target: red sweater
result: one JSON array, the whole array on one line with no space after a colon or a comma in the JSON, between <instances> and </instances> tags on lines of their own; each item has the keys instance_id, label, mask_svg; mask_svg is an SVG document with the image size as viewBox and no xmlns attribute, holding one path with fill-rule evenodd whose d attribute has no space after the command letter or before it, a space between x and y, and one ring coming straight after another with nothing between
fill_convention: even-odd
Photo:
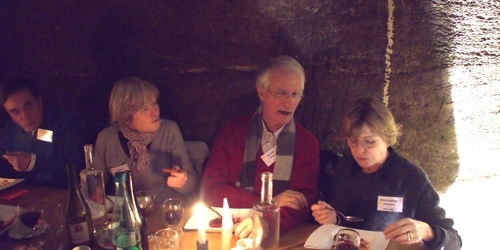
<instances>
[{"instance_id":1,"label":"red sweater","mask_svg":"<svg viewBox=\"0 0 500 250\"><path fill-rule=\"evenodd\" d=\"M254 203L260 200L261 181L260 178L262 172L273 172L274 164L268 168L260 158L256 156L256 169L254 181L254 192L251 192L235 185L239 178L240 171L242 167L246 142L251 116L247 116L228 123L221 130L212 148L210 157L207 163L201 182L201 195L203 200L213 206L222 206L223 198L227 198L230 208L251 208ZM311 213L310 207L318 196L317 184L317 180L319 173L319 145L317 140L313 135L296 122L296 141L292 173L288 189L301 192L306 198L309 206L300 210L295 210L288 207L282 207L280 211L280 233L284 233L305 221ZM258 155L262 155L262 149L259 149ZM272 194L275 196L279 194Z\"/></svg>"}]
</instances>

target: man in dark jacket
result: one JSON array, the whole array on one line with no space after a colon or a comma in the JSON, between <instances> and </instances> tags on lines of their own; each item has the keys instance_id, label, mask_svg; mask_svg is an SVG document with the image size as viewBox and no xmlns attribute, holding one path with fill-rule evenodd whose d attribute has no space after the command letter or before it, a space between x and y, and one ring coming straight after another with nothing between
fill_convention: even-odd
<instances>
[{"instance_id":1,"label":"man in dark jacket","mask_svg":"<svg viewBox=\"0 0 500 250\"><path fill-rule=\"evenodd\" d=\"M74 114L65 109L44 104L37 85L33 81L26 79L13 79L3 85L0 94L0 102L11 118L7 123L0 139L0 153L5 160L0 161L0 176L18 178L24 178L26 183L38 185L57 187L67 187L66 164L75 163L81 170L84 160L83 147L84 139L82 126Z\"/></svg>"}]
</instances>

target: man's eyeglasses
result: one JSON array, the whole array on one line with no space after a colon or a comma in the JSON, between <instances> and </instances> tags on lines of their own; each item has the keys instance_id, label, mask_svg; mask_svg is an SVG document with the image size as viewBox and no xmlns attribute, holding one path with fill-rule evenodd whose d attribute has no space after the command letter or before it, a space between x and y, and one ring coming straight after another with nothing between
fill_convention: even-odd
<instances>
[{"instance_id":1,"label":"man's eyeglasses","mask_svg":"<svg viewBox=\"0 0 500 250\"><path fill-rule=\"evenodd\" d=\"M286 92L276 92L272 91L267 88L266 87L266 91L267 91L273 96L277 99L281 101L285 101L286 99L290 98L294 101L298 101L299 100L303 97L303 93L301 92L294 92L290 94L289 94Z\"/></svg>"},{"instance_id":2,"label":"man's eyeglasses","mask_svg":"<svg viewBox=\"0 0 500 250\"><path fill-rule=\"evenodd\" d=\"M363 148L370 149L375 147L379 140L371 139L362 139L361 141L361 145ZM360 141L356 138L346 138L345 141L347 145L351 148L356 148L358 145Z\"/></svg>"}]
</instances>

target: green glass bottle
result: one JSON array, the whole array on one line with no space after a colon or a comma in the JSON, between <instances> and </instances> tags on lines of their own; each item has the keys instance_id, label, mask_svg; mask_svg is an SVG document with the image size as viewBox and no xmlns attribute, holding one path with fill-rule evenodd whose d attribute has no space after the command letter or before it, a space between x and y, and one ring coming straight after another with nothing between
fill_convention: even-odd
<instances>
[{"instance_id":1,"label":"green glass bottle","mask_svg":"<svg viewBox=\"0 0 500 250\"><path fill-rule=\"evenodd\" d=\"M126 178L129 185L129 192L132 196L131 203L132 201L132 207L134 211L134 213L136 217L136 222L140 227L141 239L142 250L149 250L149 245L146 220L140 211L139 208L133 187L133 180L131 171L127 171L126 174Z\"/></svg>"},{"instance_id":2,"label":"green glass bottle","mask_svg":"<svg viewBox=\"0 0 500 250\"><path fill-rule=\"evenodd\" d=\"M67 165L68 180L69 188L68 201L65 214L65 225L69 239L69 243L70 249L76 246L85 245L92 247L95 241L94 240L92 218L90 210L82 194L81 194L78 182L79 179L76 173L75 165Z\"/></svg>"},{"instance_id":3,"label":"green glass bottle","mask_svg":"<svg viewBox=\"0 0 500 250\"><path fill-rule=\"evenodd\" d=\"M140 220L138 220L138 216L135 211L139 209L134 207L135 205L133 190L128 181L127 175L130 175L130 171L126 171L122 172L116 172L114 178L116 191L115 198L115 203L112 216L112 242L116 250L143 250L141 243L144 239L147 243L147 238L141 237L141 228L142 224Z\"/></svg>"}]
</instances>

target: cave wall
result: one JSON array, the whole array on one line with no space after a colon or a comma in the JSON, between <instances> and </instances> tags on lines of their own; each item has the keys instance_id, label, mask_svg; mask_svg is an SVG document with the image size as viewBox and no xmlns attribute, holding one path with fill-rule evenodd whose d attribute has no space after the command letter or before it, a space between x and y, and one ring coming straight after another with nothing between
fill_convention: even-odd
<instances>
[{"instance_id":1,"label":"cave wall","mask_svg":"<svg viewBox=\"0 0 500 250\"><path fill-rule=\"evenodd\" d=\"M44 100L69 107L83 118L93 139L98 132L108 124L107 102L112 85L121 78L135 76L151 81L160 89L160 104L162 117L172 119L178 123L186 140L202 140L211 145L219 128L229 120L254 111L259 102L255 92L255 75L259 65L272 57L285 54L296 57L306 70L305 96L296 113L296 119L317 136L322 149L344 150L345 146L336 137L347 103L359 96L383 97L386 62L388 3L394 2L393 42L391 60L391 72L388 85L389 107L403 127L404 134L396 147L402 154L423 167L438 190L443 192L456 178L459 168L448 68L458 65L467 65L473 57L481 58L478 64L498 63L498 51L494 51L496 44L484 44L494 48L487 54L478 54L470 51L458 52L454 49L453 39L461 34L452 27L463 19L466 10L484 11L485 6L498 11L498 4L457 1L308 0L244 1L202 0L183 1L177 0L162 0L26 1L0 1L0 81L20 76L32 78L42 86ZM471 46L480 46L471 41Z\"/></svg>"}]
</instances>

